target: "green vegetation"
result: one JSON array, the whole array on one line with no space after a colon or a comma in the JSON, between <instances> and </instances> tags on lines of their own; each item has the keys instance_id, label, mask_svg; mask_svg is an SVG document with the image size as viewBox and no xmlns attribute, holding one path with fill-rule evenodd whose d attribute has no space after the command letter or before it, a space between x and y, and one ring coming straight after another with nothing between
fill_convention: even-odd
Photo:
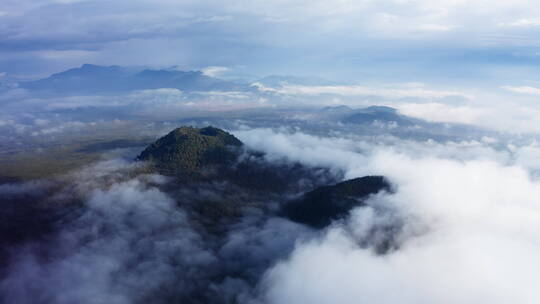
<instances>
[{"instance_id":1,"label":"green vegetation","mask_svg":"<svg viewBox=\"0 0 540 304\"><path fill-rule=\"evenodd\" d=\"M148 144L149 139L133 139L129 140L112 138L91 138L82 140L78 142L67 142L63 144L59 144L55 146L51 145L31 151L15 151L12 153L6 153L0 154L0 182L21 181L34 179L47 178L64 174L76 169L80 168L102 159L102 153L113 149L135 147L139 147Z\"/></svg>"},{"instance_id":2,"label":"green vegetation","mask_svg":"<svg viewBox=\"0 0 540 304\"><path fill-rule=\"evenodd\" d=\"M150 161L151 166L154 166L160 174L179 176L184 175L198 175L214 171L232 163L237 159L242 142L232 135L220 129L208 126L210 127L200 129L192 127L181 127L174 130L149 146L138 156L138 160Z\"/></svg>"}]
</instances>

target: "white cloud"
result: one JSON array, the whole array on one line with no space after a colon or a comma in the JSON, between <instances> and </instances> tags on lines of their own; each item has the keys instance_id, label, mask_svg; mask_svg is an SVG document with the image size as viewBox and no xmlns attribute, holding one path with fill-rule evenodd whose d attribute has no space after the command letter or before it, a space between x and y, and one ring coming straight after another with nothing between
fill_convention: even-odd
<instances>
[{"instance_id":1,"label":"white cloud","mask_svg":"<svg viewBox=\"0 0 540 304\"><path fill-rule=\"evenodd\" d=\"M510 22L504 22L499 24L500 26L505 27L535 27L540 26L540 19L535 19L523 18L518 20Z\"/></svg>"},{"instance_id":2,"label":"white cloud","mask_svg":"<svg viewBox=\"0 0 540 304\"><path fill-rule=\"evenodd\" d=\"M411 97L435 99L454 96L458 96L469 99L474 97L457 91L437 90L432 90L419 87L393 88L379 88L353 85L353 86L338 85L332 86L314 86L292 85L284 85L283 87L275 89L265 87L260 84L255 84L261 91L273 91L281 94L298 95L311 95L332 94L346 96L378 96L390 99L397 99Z\"/></svg>"},{"instance_id":3,"label":"white cloud","mask_svg":"<svg viewBox=\"0 0 540 304\"><path fill-rule=\"evenodd\" d=\"M234 131L234 134L252 149L264 151L269 159L273 161L281 158L285 158L293 162L300 162L307 165L317 167L329 167L346 172L346 178L352 178L372 174L381 174L369 164L374 155L387 151L397 154L404 154L412 158L419 158L432 157L458 159L462 161L476 161L495 160L502 163L512 163L515 157L510 156L507 152L495 150L489 146L494 142L488 139L488 143L478 140L449 141L440 143L431 140L421 141L405 140L387 135L373 138L372 136L364 137L349 134L345 131L338 137L321 137L288 130L254 129ZM518 153L521 148L516 148L512 153Z\"/></svg>"},{"instance_id":4,"label":"white cloud","mask_svg":"<svg viewBox=\"0 0 540 304\"><path fill-rule=\"evenodd\" d=\"M360 302L395 303L473 303L478 301L493 303L531 303L537 296L534 278L540 266L536 257L540 252L537 232L540 227L540 206L535 198L540 195L540 184L530 181L525 171L516 167L505 167L489 162L471 162L461 163L448 160L434 159L415 160L397 155L388 154L375 156L374 167L397 183L398 193L379 200L407 219L405 234L400 236L403 243L398 250L385 256L375 256L371 250L358 247L354 229L371 217L385 217L374 213L367 215L369 209L357 209L350 220L352 235L342 228L333 228L322 240L298 246L290 259L268 272L266 300L270 303L282 303L286 300L297 303L356 303ZM410 230L421 234L407 234Z\"/></svg>"},{"instance_id":5,"label":"white cloud","mask_svg":"<svg viewBox=\"0 0 540 304\"><path fill-rule=\"evenodd\" d=\"M416 102L396 103L390 104L399 110L402 114L430 121L436 122L459 123L471 125L501 132L514 134L525 133L540 133L540 108L537 104L536 100L519 99L514 96L509 96L502 100L500 96L488 96L484 95L471 102L460 104L453 104L441 102L434 102L420 103ZM518 88L512 88L511 91L536 97L540 93L537 89L529 87L520 87Z\"/></svg>"},{"instance_id":6,"label":"white cloud","mask_svg":"<svg viewBox=\"0 0 540 304\"><path fill-rule=\"evenodd\" d=\"M511 91L516 93L525 94L536 95L540 95L540 89L534 87L526 86L503 86L502 88L506 90Z\"/></svg>"},{"instance_id":7,"label":"white cloud","mask_svg":"<svg viewBox=\"0 0 540 304\"><path fill-rule=\"evenodd\" d=\"M55 257L46 261L38 258L38 253L31 247L20 249L10 266L11 273L5 276L0 283L2 295L17 303L34 303L36 298L51 299L58 303L91 303L98 299L106 298L112 303L132 303L147 294L154 294L180 275L186 276L186 281L202 277L191 273L194 267L203 268L216 260L212 253L201 247L202 243L200 236L190 226L188 218L171 197L149 184L163 182L159 176L140 177L128 181L113 183L101 188L97 183L96 173L103 174L99 168L89 168L87 179L76 180L73 191L84 189L84 199L80 202L86 207L75 220L62 223L66 229L59 231L58 236L42 247L47 247ZM33 284L30 290L26 287L28 280L32 280ZM180 284L175 290L188 289L185 285ZM63 194L68 196L74 193ZM112 165L109 161L108 168Z\"/></svg>"},{"instance_id":8,"label":"white cloud","mask_svg":"<svg viewBox=\"0 0 540 304\"><path fill-rule=\"evenodd\" d=\"M509 152L502 158L488 146L492 141L460 144L444 143L432 145L428 142L411 144L407 141L395 139L391 144L371 144L350 138L321 138L299 133L280 133L258 130L240 132L239 136L251 146L260 147L274 158L284 157L312 165L334 166L347 171L347 178L377 173L388 177L396 186L396 193L373 197L367 206L354 210L344 224L330 227L322 238L298 244L291 257L269 270L262 286L262 300L267 303L341 303L474 303L478 302L501 303L533 303L537 298L535 279L540 268L537 257L540 252L538 233L540 229L540 181L531 179L530 172L538 165L520 161L513 162ZM369 233L381 223L391 224L395 220L401 225L395 226L395 240L399 245L398 249L383 256L376 255L371 247L361 247ZM514 148L528 160L537 150L525 146Z\"/></svg>"},{"instance_id":9,"label":"white cloud","mask_svg":"<svg viewBox=\"0 0 540 304\"><path fill-rule=\"evenodd\" d=\"M428 121L441 122L472 124L478 124L486 115L489 116L491 111L490 109L480 108L476 108L469 106L455 106L442 103L405 103L403 104L396 104L395 107L403 114L409 116L423 119Z\"/></svg>"},{"instance_id":10,"label":"white cloud","mask_svg":"<svg viewBox=\"0 0 540 304\"><path fill-rule=\"evenodd\" d=\"M230 68L225 67L221 66L210 66L203 69L202 70L203 74L207 76L214 77L218 77L224 74L225 73L230 71Z\"/></svg>"}]
</instances>

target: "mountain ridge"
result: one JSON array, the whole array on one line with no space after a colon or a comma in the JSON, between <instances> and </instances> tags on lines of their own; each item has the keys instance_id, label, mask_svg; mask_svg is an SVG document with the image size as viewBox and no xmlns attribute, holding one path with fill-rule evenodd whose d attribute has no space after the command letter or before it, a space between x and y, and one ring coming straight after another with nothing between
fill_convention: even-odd
<instances>
[{"instance_id":1,"label":"mountain ridge","mask_svg":"<svg viewBox=\"0 0 540 304\"><path fill-rule=\"evenodd\" d=\"M231 91L243 89L249 89L249 85L220 79L208 76L200 71L185 71L166 69L134 68L121 67L116 65L108 66L103 66L91 64L83 64L81 67L69 69L65 71L53 74L48 77L36 80L18 83L20 87L31 91L50 92L58 94L97 93L114 93L138 90L143 90L165 88L174 88L185 91L210 91L214 90L223 91Z\"/></svg>"}]
</instances>

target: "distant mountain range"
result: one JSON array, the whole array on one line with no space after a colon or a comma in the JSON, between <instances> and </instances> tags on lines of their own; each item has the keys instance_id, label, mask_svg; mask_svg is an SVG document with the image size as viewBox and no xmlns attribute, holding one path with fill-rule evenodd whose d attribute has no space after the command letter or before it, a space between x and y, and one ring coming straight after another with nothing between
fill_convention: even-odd
<instances>
[{"instance_id":1,"label":"distant mountain range","mask_svg":"<svg viewBox=\"0 0 540 304\"><path fill-rule=\"evenodd\" d=\"M26 89L36 91L43 91L64 94L80 94L109 93L122 92L134 90L140 90L166 88L174 88L185 91L225 91L246 90L251 88L248 84L239 83L206 76L200 71L182 71L166 69L155 70L151 69L140 69L128 68L117 66L102 66L89 64L85 64L80 67L61 72L39 80L25 82L21 82L19 86Z\"/></svg>"},{"instance_id":2,"label":"distant mountain range","mask_svg":"<svg viewBox=\"0 0 540 304\"><path fill-rule=\"evenodd\" d=\"M85 64L81 66L57 73L45 78L36 80L19 82L18 86L27 90L60 94L91 94L116 93L137 90L168 88L174 88L184 91L192 92L201 91L250 91L255 89L249 81L220 79L206 75L200 71L181 71L176 68L162 69L151 69L115 66L103 66L91 64ZM270 87L279 87L287 84L308 85L327 85L332 83L319 77L305 77L270 75L254 81Z\"/></svg>"},{"instance_id":3,"label":"distant mountain range","mask_svg":"<svg viewBox=\"0 0 540 304\"><path fill-rule=\"evenodd\" d=\"M363 109L359 109L355 111L350 111L353 113L346 116L342 121L346 123L363 124L372 124L377 121L384 122L394 122L398 125L402 127L407 127L422 123L424 122L422 120L416 119L399 114L396 109L390 107L382 106L371 106Z\"/></svg>"}]
</instances>

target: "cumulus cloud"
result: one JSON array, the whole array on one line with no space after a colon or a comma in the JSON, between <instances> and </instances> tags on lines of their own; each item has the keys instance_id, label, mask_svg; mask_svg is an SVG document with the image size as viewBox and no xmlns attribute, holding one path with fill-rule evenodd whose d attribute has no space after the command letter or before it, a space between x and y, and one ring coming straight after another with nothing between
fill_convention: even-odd
<instances>
[{"instance_id":1,"label":"cumulus cloud","mask_svg":"<svg viewBox=\"0 0 540 304\"><path fill-rule=\"evenodd\" d=\"M396 185L396 192L372 198L367 207L354 210L346 222L329 229L324 237L299 244L290 258L278 264L268 271L262 286L261 300L266 303L300 302L321 303L354 303L363 302L394 303L398 301L406 303L470 303L478 301L505 303L512 301L526 303L535 298L534 277L539 268L536 256L540 250L536 235L539 228L540 208L536 199L540 194L540 183L530 176L532 168L523 162L513 163L510 155L497 159L496 154L489 155L484 148L470 150L473 154L468 157L456 147L455 155L437 155L437 149L415 144L421 153L398 140L391 148L364 150L362 156L354 152L361 145L355 141L345 142L341 139L324 139L305 135L281 133L279 137L265 136L266 140L275 143L262 146L263 150L285 157L291 157L307 163L332 164L347 171L349 177L367 174L384 174ZM397 230L385 229L386 237L394 231L399 248L382 256L375 253L372 247L365 247L366 232L397 221ZM315 148L310 145L327 150L324 157L319 153L308 153ZM452 147L448 144L442 144L443 150ZM248 134L242 136L250 142Z\"/></svg>"},{"instance_id":2,"label":"cumulus cloud","mask_svg":"<svg viewBox=\"0 0 540 304\"><path fill-rule=\"evenodd\" d=\"M268 273L265 298L271 303L279 303L283 301L322 303L352 303L363 302L394 303L398 301L405 303L468 303L478 301L487 301L493 303L505 303L512 301L526 303L535 298L534 276L540 266L535 257L540 250L535 234L538 229L539 207L534 198L540 194L539 184L530 180L525 170L517 167L504 167L494 163L460 162L439 159L423 160L413 160L393 155L378 156L378 167L390 175L399 186L397 193L382 200L398 209L407 220L406 225L414 226L407 231L418 231L418 226L423 227L420 234L402 235L403 241L399 249L384 256L377 256L368 250L358 247L356 236L346 234L343 228L333 228L322 241L309 243L296 249L291 259L277 266ZM365 210L356 210L349 222L353 225L366 225Z\"/></svg>"},{"instance_id":3,"label":"cumulus cloud","mask_svg":"<svg viewBox=\"0 0 540 304\"><path fill-rule=\"evenodd\" d=\"M436 141L432 139L421 140L415 139L405 139L385 134L379 136L354 134L349 129L323 136L303 133L293 129L276 130L268 129L234 130L235 135L251 148L265 152L265 157L271 161L275 161L284 158L293 162L300 162L310 166L330 167L345 172L345 178L353 178L373 174L380 174L370 164L374 156L385 151L419 158L434 157L445 159L457 159L461 161L476 161L495 160L500 163L509 164L515 164L518 153L524 149L533 148L537 145L535 141L518 142L514 143L487 137L466 140L466 139Z\"/></svg>"}]
</instances>

